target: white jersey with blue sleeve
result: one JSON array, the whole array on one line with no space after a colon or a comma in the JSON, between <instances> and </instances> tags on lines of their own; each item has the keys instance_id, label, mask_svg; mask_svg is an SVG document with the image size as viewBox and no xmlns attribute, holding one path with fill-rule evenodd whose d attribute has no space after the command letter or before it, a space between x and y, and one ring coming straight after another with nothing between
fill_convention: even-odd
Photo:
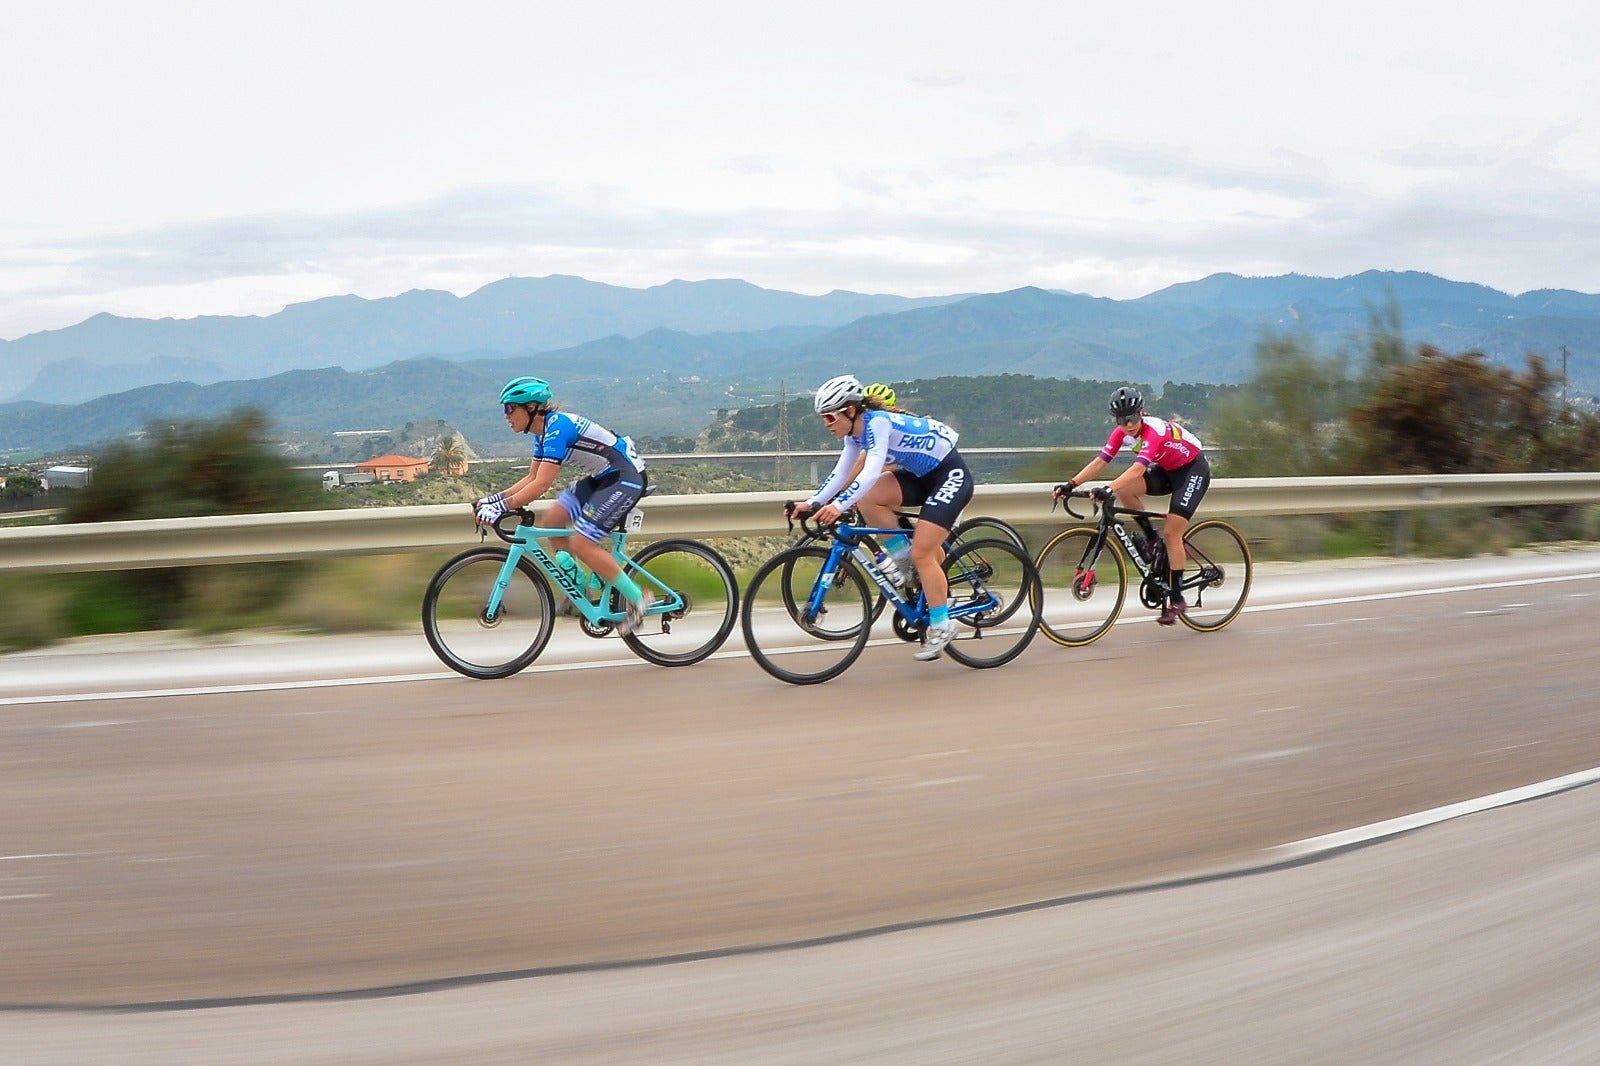
<instances>
[{"instance_id":1,"label":"white jersey with blue sleeve","mask_svg":"<svg viewBox=\"0 0 1600 1066\"><path fill-rule=\"evenodd\" d=\"M946 424L931 418L881 410L869 410L864 413L861 434L845 436L840 458L829 478L810 501L814 505L831 501L841 508L847 508L869 490L882 474L885 464L892 459L895 464L915 475L925 475L941 464L955 449L959 434ZM844 484L863 451L867 457L859 477L849 485Z\"/></svg>"}]
</instances>

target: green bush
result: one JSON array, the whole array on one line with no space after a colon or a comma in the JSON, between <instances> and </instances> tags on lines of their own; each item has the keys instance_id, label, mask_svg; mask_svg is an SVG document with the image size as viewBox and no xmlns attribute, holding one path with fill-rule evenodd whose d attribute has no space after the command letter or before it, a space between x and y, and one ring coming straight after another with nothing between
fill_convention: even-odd
<instances>
[{"instance_id":1,"label":"green bush","mask_svg":"<svg viewBox=\"0 0 1600 1066\"><path fill-rule=\"evenodd\" d=\"M0 577L0 603L4 603L4 610L0 610L0 650L17 650L43 646L58 640L67 633L66 596L58 581L50 580L50 575Z\"/></svg>"}]
</instances>

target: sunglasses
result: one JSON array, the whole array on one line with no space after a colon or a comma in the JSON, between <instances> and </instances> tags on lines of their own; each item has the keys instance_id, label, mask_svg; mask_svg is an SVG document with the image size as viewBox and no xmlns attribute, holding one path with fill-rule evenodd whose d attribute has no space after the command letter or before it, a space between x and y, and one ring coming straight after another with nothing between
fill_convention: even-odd
<instances>
[{"instance_id":1,"label":"sunglasses","mask_svg":"<svg viewBox=\"0 0 1600 1066\"><path fill-rule=\"evenodd\" d=\"M1134 415L1125 417L1118 420L1121 425L1125 427L1132 427L1142 421L1142 415Z\"/></svg>"},{"instance_id":2,"label":"sunglasses","mask_svg":"<svg viewBox=\"0 0 1600 1066\"><path fill-rule=\"evenodd\" d=\"M842 411L823 412L821 417L825 424L831 425L840 420L847 418L846 414Z\"/></svg>"}]
</instances>

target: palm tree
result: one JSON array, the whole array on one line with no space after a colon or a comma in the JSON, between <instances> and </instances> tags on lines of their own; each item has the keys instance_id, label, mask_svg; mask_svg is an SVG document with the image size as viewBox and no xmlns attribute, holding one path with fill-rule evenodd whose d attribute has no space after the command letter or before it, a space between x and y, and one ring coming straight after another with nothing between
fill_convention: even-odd
<instances>
[{"instance_id":1,"label":"palm tree","mask_svg":"<svg viewBox=\"0 0 1600 1066\"><path fill-rule=\"evenodd\" d=\"M441 440L432 456L431 465L433 470L443 475L461 475L466 473L467 463L465 451L458 435L451 435Z\"/></svg>"}]
</instances>

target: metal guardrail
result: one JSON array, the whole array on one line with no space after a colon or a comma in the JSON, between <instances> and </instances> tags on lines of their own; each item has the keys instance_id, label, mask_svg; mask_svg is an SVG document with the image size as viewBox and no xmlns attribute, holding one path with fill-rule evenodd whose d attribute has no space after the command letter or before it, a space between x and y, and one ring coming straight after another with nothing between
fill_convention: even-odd
<instances>
[{"instance_id":1,"label":"metal guardrail","mask_svg":"<svg viewBox=\"0 0 1600 1066\"><path fill-rule=\"evenodd\" d=\"M0 529L0 573L62 572L255 562L323 556L396 553L468 547L478 542L467 504L186 518ZM1201 516L1242 516L1415 510L1435 508L1562 504L1600 501L1600 472L1589 473L1221 479L1212 483L1200 512ZM802 491L653 496L643 502L645 537L689 536L705 538L787 535L781 505ZM967 513L997 516L1020 526L1062 526L1072 519L1050 506L1048 483L979 486Z\"/></svg>"}]
</instances>

